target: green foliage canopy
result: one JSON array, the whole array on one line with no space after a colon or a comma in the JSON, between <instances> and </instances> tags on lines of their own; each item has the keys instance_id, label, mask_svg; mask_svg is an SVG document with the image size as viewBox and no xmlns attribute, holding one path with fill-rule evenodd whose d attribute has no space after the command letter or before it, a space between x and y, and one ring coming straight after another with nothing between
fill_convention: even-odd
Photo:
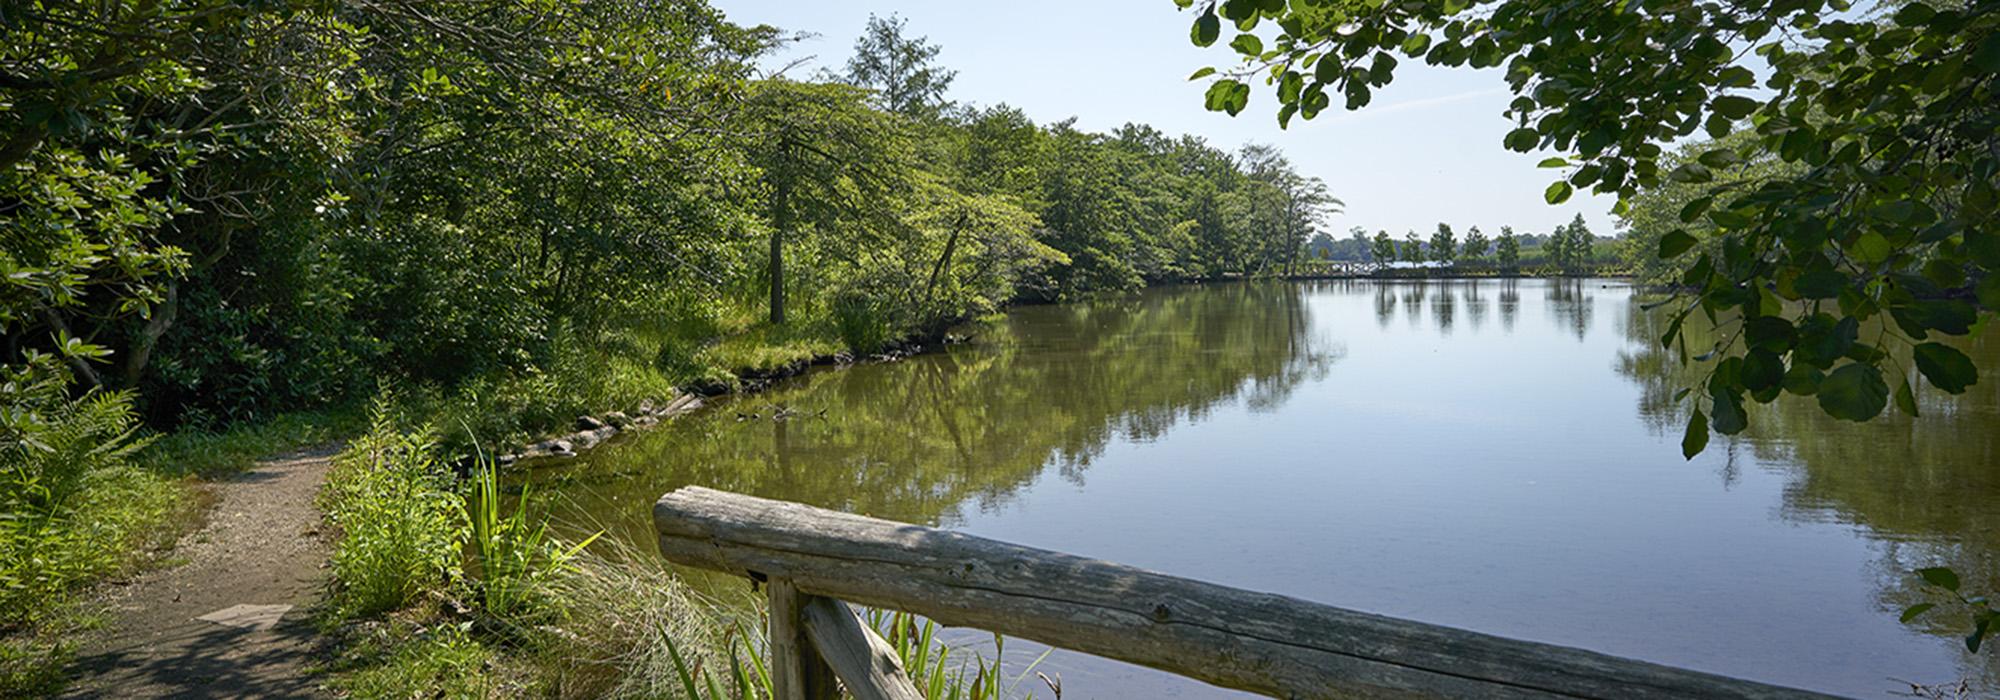
<instances>
[{"instance_id":1,"label":"green foliage canopy","mask_svg":"<svg viewBox=\"0 0 2000 700\"><path fill-rule=\"evenodd\" d=\"M1695 252L1685 231L1667 231L1661 251L1693 257L1680 278L1676 314L1730 318L1742 328L1718 348L1688 348L1676 322L1659 342L1711 365L1706 385L1688 393L1691 432L1743 430L1736 409L1746 397L1768 402L1780 392L1814 394L1834 382L1820 404L1836 416L1867 421L1885 408L1884 342L1926 343L1933 334L1962 335L2000 306L2000 232L1993 227L2000 196L2000 94L2000 7L1990 3L1871 4L1858 10L1839 0L1591 3L1532 0L1277 3L1255 0L1176 0L1196 15L1192 40L1203 47L1221 40L1221 17L1243 34L1274 24L1271 41L1229 41L1241 64L1213 74L1208 108L1237 114L1246 108L1254 80L1272 87L1280 124L1319 115L1339 94L1346 109L1360 109L1393 77L1400 60L1420 58L1433 65L1501 68L1516 97L1507 113L1517 124L1500 145L1514 151L1558 150L1543 163L1565 173L1546 190L1549 204L1563 203L1579 188L1618 196L1624 209L1643 192L1675 182L1701 187L1677 218L1713 227L1719 248ZM1689 161L1670 163L1662 144L1701 134L1717 140L1747 130L1748 140L1711 148ZM1770 157L1797 170L1773 177L1717 182L1715 170ZM1954 362L1917 368L1939 390L1957 391L1974 380ZM1863 340L1839 329L1886 316L1890 335ZM1745 372L1734 362L1781 368L1792 381L1772 383L1768 371ZM1689 457L1707 443L1689 436Z\"/></svg>"}]
</instances>

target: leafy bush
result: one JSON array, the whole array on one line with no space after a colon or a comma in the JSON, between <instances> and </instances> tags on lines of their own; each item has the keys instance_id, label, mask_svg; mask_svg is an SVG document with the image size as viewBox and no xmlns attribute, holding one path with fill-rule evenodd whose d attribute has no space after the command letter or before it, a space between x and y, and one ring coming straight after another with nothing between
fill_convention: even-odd
<instances>
[{"instance_id":1,"label":"leafy bush","mask_svg":"<svg viewBox=\"0 0 2000 700\"><path fill-rule=\"evenodd\" d=\"M852 292L845 292L836 297L832 306L832 314L839 336L849 349L859 352L872 352L880 349L893 339L896 332L889 310L875 296Z\"/></svg>"},{"instance_id":2,"label":"leafy bush","mask_svg":"<svg viewBox=\"0 0 2000 700\"><path fill-rule=\"evenodd\" d=\"M460 497L453 491L449 469L439 460L429 428L406 432L397 429L387 410L378 408L372 429L337 457L322 500L329 519L340 532L332 563L339 585L337 599L349 615L366 616L400 609L428 587L442 588L457 568L469 531Z\"/></svg>"}]
</instances>

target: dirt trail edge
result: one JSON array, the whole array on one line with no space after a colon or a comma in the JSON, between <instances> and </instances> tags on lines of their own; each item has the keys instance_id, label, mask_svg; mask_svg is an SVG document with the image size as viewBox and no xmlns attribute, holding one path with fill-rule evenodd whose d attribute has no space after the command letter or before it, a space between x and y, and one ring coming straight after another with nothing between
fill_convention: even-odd
<instances>
[{"instance_id":1,"label":"dirt trail edge","mask_svg":"<svg viewBox=\"0 0 2000 700\"><path fill-rule=\"evenodd\" d=\"M330 466L331 449L316 449L264 460L247 472L211 485L217 501L206 525L181 540L171 556L184 563L146 573L109 591L108 626L85 643L74 669L75 680L65 697L174 698L316 698L329 695L307 671L321 658L321 640L309 621L310 607L318 602L329 548L314 501Z\"/></svg>"}]
</instances>

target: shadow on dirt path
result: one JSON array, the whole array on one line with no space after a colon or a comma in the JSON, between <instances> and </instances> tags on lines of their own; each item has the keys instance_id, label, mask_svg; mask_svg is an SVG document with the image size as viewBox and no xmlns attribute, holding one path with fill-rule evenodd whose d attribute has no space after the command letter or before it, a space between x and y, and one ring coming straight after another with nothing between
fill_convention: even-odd
<instances>
[{"instance_id":1,"label":"shadow on dirt path","mask_svg":"<svg viewBox=\"0 0 2000 700\"><path fill-rule=\"evenodd\" d=\"M180 541L171 556L186 563L146 573L107 592L108 625L86 642L72 670L74 679L66 698L316 698L328 695L309 671L322 657L322 641L310 621L310 608L319 601L329 549L314 500L327 474L333 449L317 449L265 460L247 472L210 485L217 502L205 526Z\"/></svg>"}]
</instances>

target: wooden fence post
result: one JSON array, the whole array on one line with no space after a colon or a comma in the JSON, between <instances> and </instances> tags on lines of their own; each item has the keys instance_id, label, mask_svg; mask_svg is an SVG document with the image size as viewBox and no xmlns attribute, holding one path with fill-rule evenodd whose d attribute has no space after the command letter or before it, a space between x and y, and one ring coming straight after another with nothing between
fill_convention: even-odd
<instances>
[{"instance_id":1,"label":"wooden fence post","mask_svg":"<svg viewBox=\"0 0 2000 700\"><path fill-rule=\"evenodd\" d=\"M773 692L774 700L837 700L839 694L832 671L811 646L805 632L804 611L808 596L801 593L786 579L770 579L767 583L769 615L769 638Z\"/></svg>"},{"instance_id":2,"label":"wooden fence post","mask_svg":"<svg viewBox=\"0 0 2000 700\"><path fill-rule=\"evenodd\" d=\"M923 700L892 647L858 618L850 607L837 599L805 595L804 612L806 636L855 700Z\"/></svg>"}]
</instances>

